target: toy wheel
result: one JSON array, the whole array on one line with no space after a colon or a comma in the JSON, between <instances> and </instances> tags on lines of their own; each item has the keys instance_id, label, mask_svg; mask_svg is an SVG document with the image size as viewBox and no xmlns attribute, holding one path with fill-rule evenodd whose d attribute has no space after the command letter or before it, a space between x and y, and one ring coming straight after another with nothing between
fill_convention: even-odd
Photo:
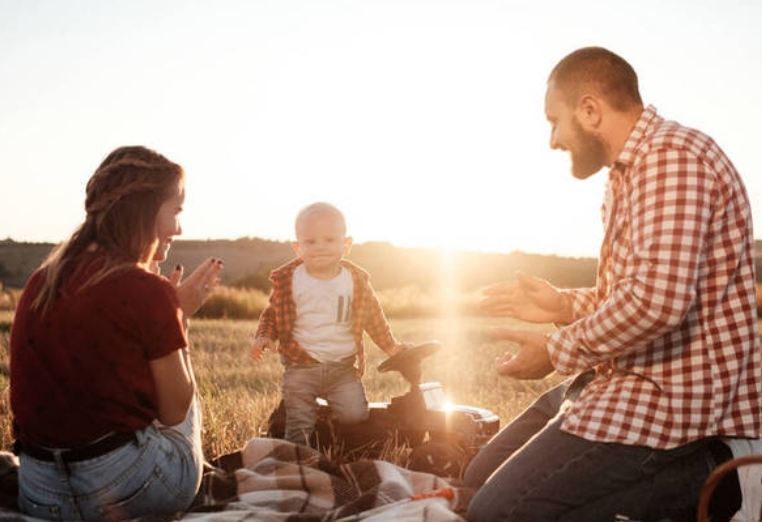
<instances>
[{"instance_id":1,"label":"toy wheel","mask_svg":"<svg viewBox=\"0 0 762 522\"><path fill-rule=\"evenodd\" d=\"M398 371L402 371L408 368L412 365L419 363L422 359L431 355L440 349L442 345L441 341L434 340L421 343L401 351L379 363L377 367L379 372Z\"/></svg>"},{"instance_id":2,"label":"toy wheel","mask_svg":"<svg viewBox=\"0 0 762 522\"><path fill-rule=\"evenodd\" d=\"M267 428L264 436L272 438L279 438L281 439L285 437L285 424L286 412L284 403L282 399L271 413L267 422Z\"/></svg>"},{"instance_id":3,"label":"toy wheel","mask_svg":"<svg viewBox=\"0 0 762 522\"><path fill-rule=\"evenodd\" d=\"M460 478L464 470L467 463L467 459L464 451L460 448L451 444L439 442L429 442L413 448L411 453L409 469L416 471L420 471L434 474L443 477Z\"/></svg>"}]
</instances>

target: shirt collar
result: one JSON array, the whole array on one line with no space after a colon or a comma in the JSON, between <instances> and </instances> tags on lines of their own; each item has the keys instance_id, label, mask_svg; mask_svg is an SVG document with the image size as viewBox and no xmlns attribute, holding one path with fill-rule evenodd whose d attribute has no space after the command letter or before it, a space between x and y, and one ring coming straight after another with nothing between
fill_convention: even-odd
<instances>
[{"instance_id":1,"label":"shirt collar","mask_svg":"<svg viewBox=\"0 0 762 522\"><path fill-rule=\"evenodd\" d=\"M624 170L632 166L637 152L643 143L652 132L656 124L664 119L657 114L656 108L650 104L642 113L636 124L628 137L622 150L614 163L614 168L618 168Z\"/></svg>"}]
</instances>

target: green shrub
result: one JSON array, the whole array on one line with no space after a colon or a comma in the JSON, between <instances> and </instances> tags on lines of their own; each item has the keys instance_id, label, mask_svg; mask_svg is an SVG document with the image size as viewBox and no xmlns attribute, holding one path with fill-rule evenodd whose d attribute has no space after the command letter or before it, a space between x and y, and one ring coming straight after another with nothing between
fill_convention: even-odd
<instances>
[{"instance_id":1,"label":"green shrub","mask_svg":"<svg viewBox=\"0 0 762 522\"><path fill-rule=\"evenodd\" d=\"M476 294L462 294L426 291L414 286L386 289L376 292L385 314L391 318L408 318L433 317L456 313L473 316ZM209 298L197 314L198 317L213 319L257 319L268 303L269 294L261 290L220 286Z\"/></svg>"},{"instance_id":2,"label":"green shrub","mask_svg":"<svg viewBox=\"0 0 762 522\"><path fill-rule=\"evenodd\" d=\"M197 317L217 319L257 319L267 305L268 297L265 293L259 290L251 290L239 289L228 287L219 287L208 299L196 315Z\"/></svg>"},{"instance_id":3,"label":"green shrub","mask_svg":"<svg viewBox=\"0 0 762 522\"><path fill-rule=\"evenodd\" d=\"M21 292L20 290L10 289L4 289L0 282L0 310L6 311L15 309L15 305L18 300L20 296Z\"/></svg>"},{"instance_id":4,"label":"green shrub","mask_svg":"<svg viewBox=\"0 0 762 522\"><path fill-rule=\"evenodd\" d=\"M271 271L278 265L263 264L254 272L248 272L236 278L230 285L235 288L252 290L253 288L269 294L272 287L272 284L269 278Z\"/></svg>"}]
</instances>

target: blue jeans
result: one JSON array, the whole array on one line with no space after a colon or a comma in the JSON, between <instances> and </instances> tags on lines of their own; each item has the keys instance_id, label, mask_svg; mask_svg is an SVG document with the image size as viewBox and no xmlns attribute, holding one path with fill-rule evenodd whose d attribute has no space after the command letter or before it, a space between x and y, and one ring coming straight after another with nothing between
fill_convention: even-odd
<instances>
[{"instance_id":1,"label":"blue jeans","mask_svg":"<svg viewBox=\"0 0 762 522\"><path fill-rule=\"evenodd\" d=\"M464 474L465 485L476 488L481 487L498 467L502 465L504 461L536 434L545 427L548 422L557 415L564 400L569 380L546 392L531 404L526 410L513 420L489 441L470 462Z\"/></svg>"},{"instance_id":2,"label":"blue jeans","mask_svg":"<svg viewBox=\"0 0 762 522\"><path fill-rule=\"evenodd\" d=\"M66 463L59 459L55 463L38 460L21 453L20 457L18 502L22 512L37 518L52 520L122 520L148 515L174 514L189 507L200 485L203 468L203 458L201 444L201 417L198 403L194 400L185 421L177 426L169 427L153 424L136 432L137 442L128 444L104 455L88 460Z\"/></svg>"},{"instance_id":3,"label":"blue jeans","mask_svg":"<svg viewBox=\"0 0 762 522\"><path fill-rule=\"evenodd\" d=\"M719 464L710 448L711 443L722 444L713 439L705 439L671 450L655 450L651 448L618 444L592 442L559 430L564 417L559 411L567 387L566 382L546 393L512 423L494 437L472 461L465 473L466 484L479 489L469 505L467 518L472 522L522 521L613 522L617 515L625 515L634 520L646 521L671 520L695 520L695 510L702 487L710 472Z\"/></svg>"},{"instance_id":4,"label":"blue jeans","mask_svg":"<svg viewBox=\"0 0 762 522\"><path fill-rule=\"evenodd\" d=\"M315 425L318 405L316 399L320 397L326 400L335 419L341 423L356 423L367 419L369 414L368 404L364 388L354 365L354 357L338 362L329 362L306 366L294 365L287 366L284 373L282 392L286 415L285 439L293 443L307 445Z\"/></svg>"}]
</instances>

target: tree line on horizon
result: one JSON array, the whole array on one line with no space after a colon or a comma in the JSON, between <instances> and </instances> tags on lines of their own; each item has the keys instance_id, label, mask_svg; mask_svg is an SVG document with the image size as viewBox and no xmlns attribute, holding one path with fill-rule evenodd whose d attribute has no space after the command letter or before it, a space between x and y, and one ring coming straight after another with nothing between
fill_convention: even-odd
<instances>
[{"instance_id":1,"label":"tree line on horizon","mask_svg":"<svg viewBox=\"0 0 762 522\"><path fill-rule=\"evenodd\" d=\"M446 282L453 291L468 292L501 281L511 279L518 270L547 279L555 285L564 288L593 286L596 280L597 259L534 254L517 251L509 253L487 253L463 251L445 252L437 249L401 247L385 242L367 242L354 245L348 258L361 266L371 274L371 281L376 289L415 287L425 290L432 290ZM175 240L163 270L168 273L176 264L183 264L189 271L209 257L222 259L225 266L222 275L224 285L269 291L269 274L272 269L294 257L290 242L251 238L242 238L234 240ZM7 288L20 289L55 245L50 243L17 242L7 238L0 242L0 282ZM757 241L757 282L762 274L762 241Z\"/></svg>"},{"instance_id":2,"label":"tree line on horizon","mask_svg":"<svg viewBox=\"0 0 762 522\"><path fill-rule=\"evenodd\" d=\"M518 251L510 253L485 253L461 251L445 252L437 249L398 247L386 242L368 242L354 245L348 259L370 272L372 283L376 289L407 287L417 287L424 290L434 289L445 281L454 289L465 292L510 278L518 270L546 278L561 287L588 286L595 282L596 260L592 258L571 258L552 255L530 254ZM178 263L190 270L211 256L222 259L225 267L222 274L224 285L270 291L269 274L271 270L293 258L291 242L249 238L233 240L176 240L162 269L167 273ZM19 289L55 246L50 243L35 243L0 240L0 282L7 288Z\"/></svg>"}]
</instances>

